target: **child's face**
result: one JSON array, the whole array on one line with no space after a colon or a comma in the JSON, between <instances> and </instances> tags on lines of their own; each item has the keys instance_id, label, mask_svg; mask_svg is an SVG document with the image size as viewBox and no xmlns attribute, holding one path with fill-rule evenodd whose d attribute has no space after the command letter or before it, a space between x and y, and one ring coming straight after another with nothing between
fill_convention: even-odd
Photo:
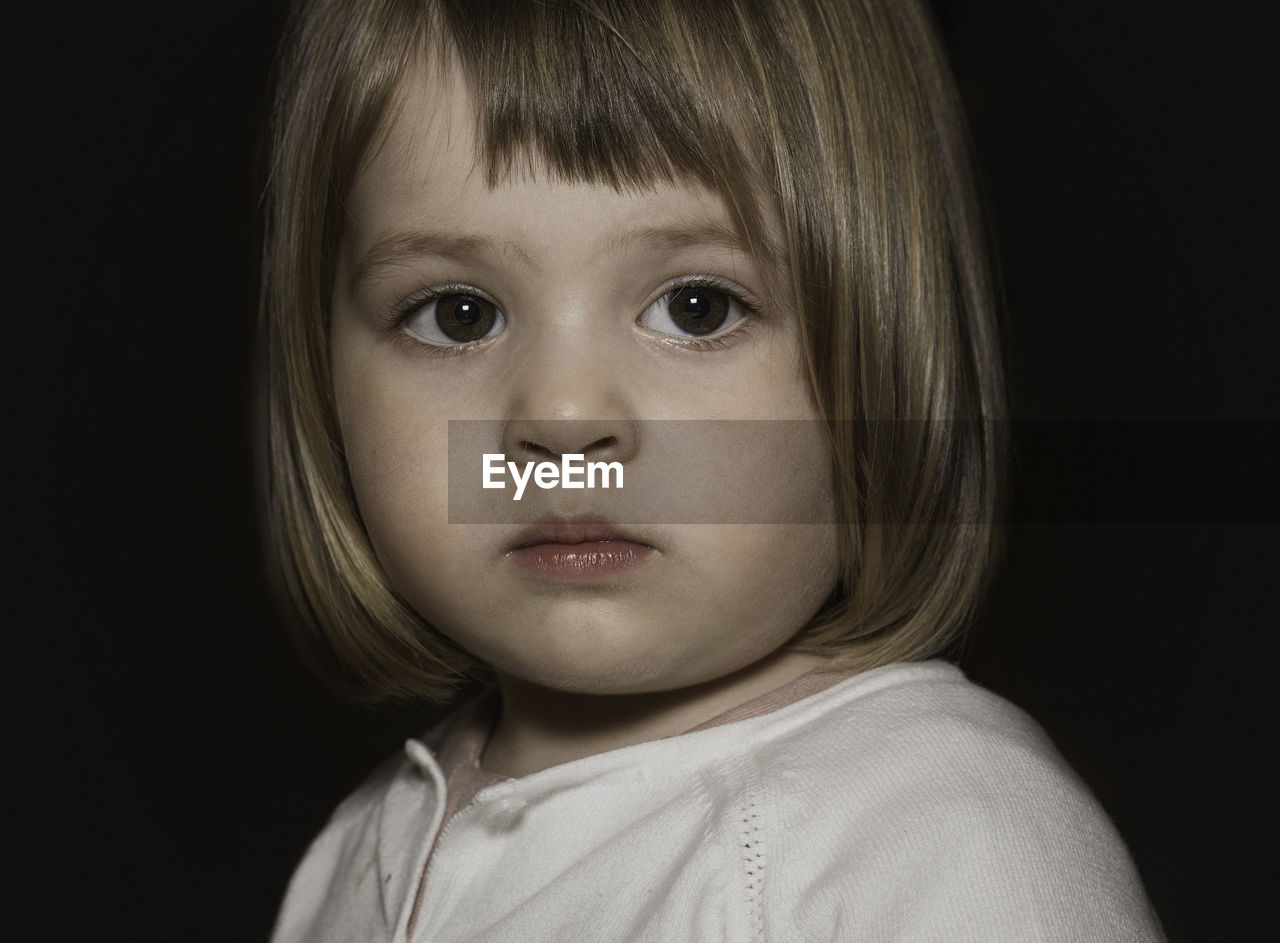
<instances>
[{"instance_id":1,"label":"child's face","mask_svg":"<svg viewBox=\"0 0 1280 943\"><path fill-rule=\"evenodd\" d=\"M731 300L730 291L765 300L783 276L725 240L733 228L721 199L695 186L660 185L636 194L518 174L491 190L475 160L472 106L456 80L449 95L432 95L421 79L411 83L386 141L367 164L350 194L333 298L332 361L338 415L356 499L379 559L399 592L426 619L500 673L561 690L615 694L667 690L721 678L776 651L806 623L834 587L838 558L835 526L790 524L628 524L568 551L552 538L520 551L527 529L512 524L448 524L448 419L504 420L506 432L487 449L522 463L584 448L632 469L662 469L661 447L636 434L637 423L652 419L816 419L802 374L796 317L776 307L757 318ZM817 437L804 443L807 480L780 482L784 501L830 502L829 456ZM563 419L592 420L590 442L564 441ZM572 515L591 515L591 491L577 491ZM711 276L680 297L671 295L690 276ZM725 480L724 489L759 489L757 481ZM445 295L430 305L426 295L443 286Z\"/></svg>"}]
</instances>

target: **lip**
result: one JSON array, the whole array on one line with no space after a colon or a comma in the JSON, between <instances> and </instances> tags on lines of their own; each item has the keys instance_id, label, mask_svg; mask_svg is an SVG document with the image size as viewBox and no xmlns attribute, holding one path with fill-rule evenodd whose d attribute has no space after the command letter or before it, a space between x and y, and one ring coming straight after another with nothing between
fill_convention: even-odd
<instances>
[{"instance_id":1,"label":"lip","mask_svg":"<svg viewBox=\"0 0 1280 943\"><path fill-rule=\"evenodd\" d=\"M604 521L592 520L588 521L552 521L540 523L521 530L511 545L511 551L526 549L545 544L574 545L586 543L627 542L653 549L642 540L623 529Z\"/></svg>"},{"instance_id":2,"label":"lip","mask_svg":"<svg viewBox=\"0 0 1280 943\"><path fill-rule=\"evenodd\" d=\"M523 529L516 537L506 555L518 567L538 576L561 580L590 579L621 574L639 567L658 550L630 532L608 523L597 521L545 522Z\"/></svg>"}]
</instances>

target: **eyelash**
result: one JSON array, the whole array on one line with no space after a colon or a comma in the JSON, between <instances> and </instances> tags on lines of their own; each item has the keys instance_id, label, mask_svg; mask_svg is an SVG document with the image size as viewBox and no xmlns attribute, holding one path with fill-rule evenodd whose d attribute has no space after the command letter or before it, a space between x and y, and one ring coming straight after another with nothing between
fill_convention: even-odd
<instances>
[{"instance_id":1,"label":"eyelash","mask_svg":"<svg viewBox=\"0 0 1280 943\"><path fill-rule=\"evenodd\" d=\"M398 303L387 313L386 320L387 329L397 329L413 314L420 308L439 298L452 294L465 294L479 297L496 304L489 296L472 285L461 283L445 283L415 292Z\"/></svg>"},{"instance_id":2,"label":"eyelash","mask_svg":"<svg viewBox=\"0 0 1280 943\"><path fill-rule=\"evenodd\" d=\"M762 312L763 305L753 294L717 276L703 274L682 277L664 286L655 301L686 288L699 289L713 289L726 295L743 310L744 316L735 326L725 332L705 337L684 337L677 335L665 335L664 342L693 352L704 352L726 349L744 337L755 325Z\"/></svg>"},{"instance_id":3,"label":"eyelash","mask_svg":"<svg viewBox=\"0 0 1280 943\"><path fill-rule=\"evenodd\" d=\"M664 286L651 304L682 289L713 289L726 295L743 310L745 316L729 331L708 337L684 337L672 334L663 334L663 344L695 352L705 352L727 349L750 332L762 313L763 305L753 294L717 276L702 274L682 277ZM467 353L488 340L484 339L459 344L443 345L426 342L401 329L405 321L424 305L451 294L471 294L497 304L489 295L466 283L446 283L416 292L395 305L385 318L387 330L395 332L396 340L433 356L455 356Z\"/></svg>"}]
</instances>

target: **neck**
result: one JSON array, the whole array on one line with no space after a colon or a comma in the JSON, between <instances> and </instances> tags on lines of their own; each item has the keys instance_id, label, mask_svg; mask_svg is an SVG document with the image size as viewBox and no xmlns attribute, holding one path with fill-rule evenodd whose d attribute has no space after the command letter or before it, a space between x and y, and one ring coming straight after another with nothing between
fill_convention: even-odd
<instances>
[{"instance_id":1,"label":"neck","mask_svg":"<svg viewBox=\"0 0 1280 943\"><path fill-rule=\"evenodd\" d=\"M555 690L505 674L498 677L503 702L498 720L481 759L481 765L486 771L505 776L520 776L583 757L682 733L814 670L826 667L830 662L818 656L789 652L776 652L767 658L725 677L677 690L619 694L588 694Z\"/></svg>"}]
</instances>

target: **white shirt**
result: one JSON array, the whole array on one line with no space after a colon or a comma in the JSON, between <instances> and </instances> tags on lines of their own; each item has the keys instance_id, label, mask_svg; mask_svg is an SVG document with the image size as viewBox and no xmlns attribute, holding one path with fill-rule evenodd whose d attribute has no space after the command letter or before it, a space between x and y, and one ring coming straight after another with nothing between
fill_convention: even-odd
<instances>
[{"instance_id":1,"label":"white shirt","mask_svg":"<svg viewBox=\"0 0 1280 943\"><path fill-rule=\"evenodd\" d=\"M1107 818L1031 719L946 663L928 662L876 668L761 716L591 756L487 787L450 820L431 858L413 937L414 941L638 941L704 943L719 941L981 941L1158 941L1162 938L1128 854ZM444 775L427 745L410 740L404 755L385 765L339 807L296 871L278 919L273 943L351 941L405 942L419 881L444 811Z\"/></svg>"}]
</instances>

